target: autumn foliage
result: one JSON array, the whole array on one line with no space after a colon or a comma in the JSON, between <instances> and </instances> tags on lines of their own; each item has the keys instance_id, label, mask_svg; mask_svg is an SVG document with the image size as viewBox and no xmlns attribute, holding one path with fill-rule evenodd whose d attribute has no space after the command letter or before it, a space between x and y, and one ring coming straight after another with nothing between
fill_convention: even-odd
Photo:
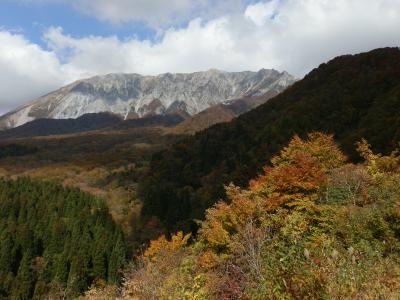
<instances>
[{"instance_id":1,"label":"autumn foliage","mask_svg":"<svg viewBox=\"0 0 400 300\"><path fill-rule=\"evenodd\" d=\"M142 258L138 259L127 274L121 295L122 299L394 299L400 294L400 156L395 152L388 156L373 153L368 143L363 140L357 146L359 153L366 160L362 165L349 164L331 136L320 133L312 133L304 140L297 136L276 156L270 161L272 165L264 168L264 173L250 182L248 189L242 189L231 184L226 189L229 202L221 201L207 211L206 217L194 242L189 244L189 236L179 232L168 239L164 236L150 243Z\"/></svg>"},{"instance_id":2,"label":"autumn foliage","mask_svg":"<svg viewBox=\"0 0 400 300\"><path fill-rule=\"evenodd\" d=\"M150 242L149 248L145 251L144 256L145 257L153 261L157 261L163 254L175 252L183 248L187 243L190 237L190 234L185 235L181 232L179 232L172 236L170 240L165 239L167 238L163 235L156 240Z\"/></svg>"}]
</instances>

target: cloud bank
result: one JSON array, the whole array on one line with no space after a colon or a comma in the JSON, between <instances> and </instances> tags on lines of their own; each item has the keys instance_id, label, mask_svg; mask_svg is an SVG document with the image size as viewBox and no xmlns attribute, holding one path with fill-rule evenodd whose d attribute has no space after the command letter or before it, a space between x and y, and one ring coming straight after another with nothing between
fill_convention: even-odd
<instances>
[{"instance_id":1,"label":"cloud bank","mask_svg":"<svg viewBox=\"0 0 400 300\"><path fill-rule=\"evenodd\" d=\"M14 0L23 3L39 4L60 3L72 6L76 11L96 18L100 20L119 25L131 22L141 22L146 24L151 27L159 29L164 28L167 26L181 24L195 18L209 19L223 13L233 13L238 12L245 7L247 1L254 1L252 0L157 0L62 0Z\"/></svg>"},{"instance_id":2,"label":"cloud bank","mask_svg":"<svg viewBox=\"0 0 400 300\"><path fill-rule=\"evenodd\" d=\"M93 75L115 72L154 74L166 72L190 72L215 68L231 71L250 70L257 70L264 67L287 71L297 76L301 77L319 64L339 55L367 51L377 47L400 46L400 1L394 0L273 0L245 5L239 10L218 9L218 15L194 18L182 27L168 27L162 30L156 42L134 38L121 40L116 37L89 36L81 38L77 38L64 33L62 28L52 26L42 35L48 46L46 50L32 43L23 36L0 30L0 111L8 110L26 101L76 79ZM147 1L127 1L83 0L77 9L89 10L99 18L114 22L123 22L131 20L145 20L151 22L146 16L151 8L146 6ZM176 15L179 20L179 11L193 11L193 1L185 0L171 0L171 8L164 7L166 1L154 1L161 14L153 13L160 20L166 16ZM133 2L141 4L142 10L131 11L130 6ZM209 3L204 0L198 4L209 7Z\"/></svg>"}]
</instances>

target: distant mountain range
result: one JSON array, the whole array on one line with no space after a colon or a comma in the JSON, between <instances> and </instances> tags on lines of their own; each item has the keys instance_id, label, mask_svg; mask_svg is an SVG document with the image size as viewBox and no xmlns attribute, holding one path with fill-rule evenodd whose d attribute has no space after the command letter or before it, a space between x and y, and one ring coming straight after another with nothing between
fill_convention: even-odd
<instances>
[{"instance_id":1,"label":"distant mountain range","mask_svg":"<svg viewBox=\"0 0 400 300\"><path fill-rule=\"evenodd\" d=\"M296 80L289 73L263 69L257 72L226 72L212 69L208 71L185 74L174 74L168 73L155 76L144 76L136 74L110 74L77 81L58 90L37 99L5 115L0 118L0 129L13 128L38 119L75 119L87 114L109 112L125 120L143 118L156 115L174 115L178 114L185 118L192 116L212 106L227 102L231 103L235 99L249 98L269 94L274 95L284 90Z\"/></svg>"}]
</instances>

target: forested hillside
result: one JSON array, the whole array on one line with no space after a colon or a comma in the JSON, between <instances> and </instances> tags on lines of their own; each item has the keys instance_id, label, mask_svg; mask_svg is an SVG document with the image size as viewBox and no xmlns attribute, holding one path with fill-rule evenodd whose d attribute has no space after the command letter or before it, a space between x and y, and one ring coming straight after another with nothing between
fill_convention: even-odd
<instances>
[{"instance_id":1,"label":"forested hillside","mask_svg":"<svg viewBox=\"0 0 400 300\"><path fill-rule=\"evenodd\" d=\"M124 265L126 257L126 249L123 235L119 227L115 225L108 212L108 208L103 201L97 199L92 196L77 189L65 188L56 184L38 181L26 178L20 178L14 181L0 180L0 299L41 299L46 296L50 299L59 299L72 298L78 295L95 281L100 279L113 283L118 283L120 279L120 270Z\"/></svg>"},{"instance_id":2,"label":"forested hillside","mask_svg":"<svg viewBox=\"0 0 400 300\"><path fill-rule=\"evenodd\" d=\"M295 136L281 152L272 158L270 166L265 167L263 174L254 178L245 190L231 184L227 189L228 202L220 202L206 212L206 217L193 244L190 234L177 233L169 237L163 236L151 242L149 247L127 272L119 299L199 299L204 300L241 299L398 299L400 292L400 215L399 211L400 191L400 157L398 151L385 156L374 153L367 141L361 140L355 147L365 162L361 164L348 163L345 156L334 142L332 137L319 133L310 133L305 140ZM115 299L112 295L113 288L97 286L92 288L86 295L88 300L101 299Z\"/></svg>"},{"instance_id":3,"label":"forested hillside","mask_svg":"<svg viewBox=\"0 0 400 300\"><path fill-rule=\"evenodd\" d=\"M149 170L141 185L141 194L144 202L143 215L156 215L170 230L181 228L190 230L194 219L204 218L204 211L225 194L223 185L232 182L240 186L246 186L249 180L261 172L262 168L276 152L284 146L295 133L303 137L307 132L320 131L333 134L336 140L351 160L358 160L353 144L362 138L368 139L376 152L387 153L394 149L400 140L400 50L396 48L384 48L361 54L338 57L314 70L303 79L263 105L241 116L230 123L216 125L176 144L171 148L153 156Z\"/></svg>"},{"instance_id":4,"label":"forested hillside","mask_svg":"<svg viewBox=\"0 0 400 300\"><path fill-rule=\"evenodd\" d=\"M76 119L38 119L14 128L0 131L0 139L13 139L27 137L43 136L54 135L69 134L82 132L101 129L103 128L112 126L122 122L120 117L107 113L91 113L82 116Z\"/></svg>"}]
</instances>

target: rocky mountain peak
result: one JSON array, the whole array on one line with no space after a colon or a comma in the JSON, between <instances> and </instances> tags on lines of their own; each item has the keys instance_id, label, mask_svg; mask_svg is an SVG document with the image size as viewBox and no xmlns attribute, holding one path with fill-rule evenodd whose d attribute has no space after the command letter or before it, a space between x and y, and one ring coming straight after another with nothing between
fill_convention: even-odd
<instances>
[{"instance_id":1,"label":"rocky mountain peak","mask_svg":"<svg viewBox=\"0 0 400 300\"><path fill-rule=\"evenodd\" d=\"M11 128L39 118L49 118L58 119L77 118L88 113L109 112L120 116L125 119L134 118L139 118L151 115L161 115L179 111L183 115L194 115L212 106L229 100L252 96L257 96L272 92L280 92L295 81L294 77L285 72L279 72L275 70L262 69L257 72L246 71L242 72L229 72L211 69L207 71L191 73L167 73L154 76L144 76L137 74L128 74L118 73L103 75L77 81L56 91L39 98L20 108L0 118L0 128Z\"/></svg>"}]
</instances>

